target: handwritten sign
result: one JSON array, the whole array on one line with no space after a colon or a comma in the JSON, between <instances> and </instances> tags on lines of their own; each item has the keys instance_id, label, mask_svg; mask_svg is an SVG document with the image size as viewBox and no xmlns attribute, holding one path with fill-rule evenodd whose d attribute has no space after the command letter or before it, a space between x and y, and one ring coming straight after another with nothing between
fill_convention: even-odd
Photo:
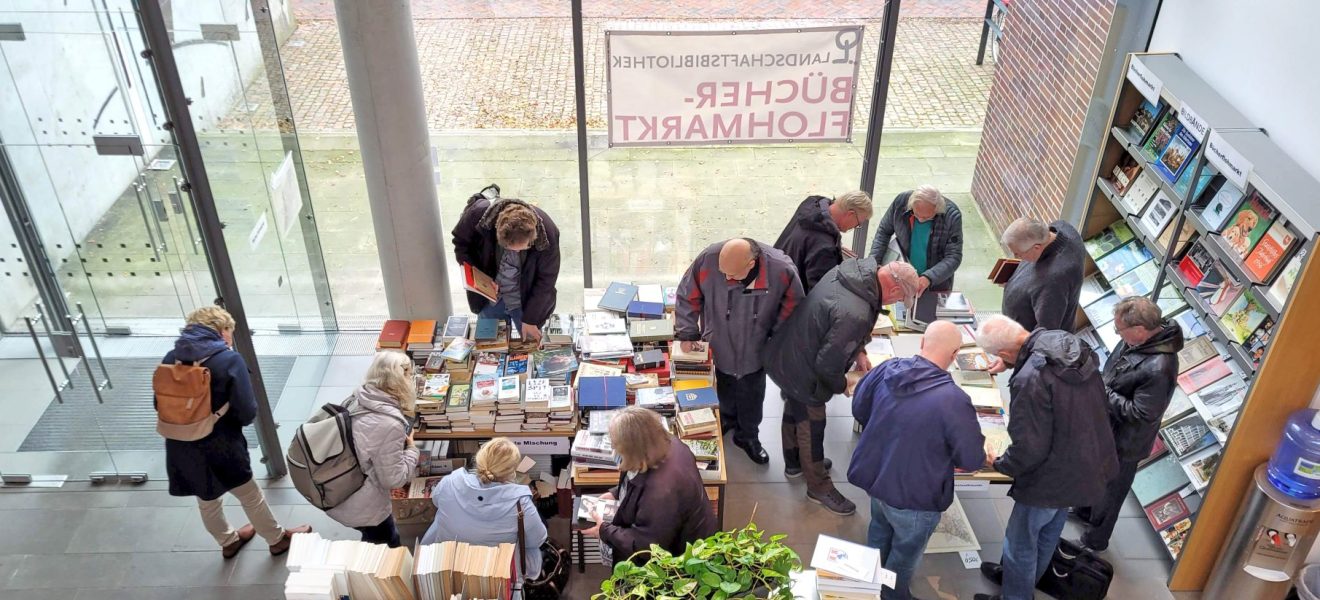
<instances>
[{"instance_id":1,"label":"handwritten sign","mask_svg":"<svg viewBox=\"0 0 1320 600\"><path fill-rule=\"evenodd\" d=\"M1162 89L1162 80L1151 71L1139 58L1134 56L1130 61L1126 79L1133 84L1147 101L1154 105L1158 106L1160 93Z\"/></svg>"},{"instance_id":2,"label":"handwritten sign","mask_svg":"<svg viewBox=\"0 0 1320 600\"><path fill-rule=\"evenodd\" d=\"M977 551L960 551L959 555L965 569L979 569L982 563L982 560Z\"/></svg>"},{"instance_id":3,"label":"handwritten sign","mask_svg":"<svg viewBox=\"0 0 1320 600\"><path fill-rule=\"evenodd\" d=\"M1240 190L1246 190L1248 177L1253 167L1252 163L1237 151L1216 131L1210 131L1206 155L1209 162L1232 183Z\"/></svg>"},{"instance_id":4,"label":"handwritten sign","mask_svg":"<svg viewBox=\"0 0 1320 600\"><path fill-rule=\"evenodd\" d=\"M642 146L756 144L771 142L845 142L851 138L853 108L858 84L863 28L857 25L765 30L692 29L665 31L606 31L609 145L614 146Z\"/></svg>"},{"instance_id":5,"label":"handwritten sign","mask_svg":"<svg viewBox=\"0 0 1320 600\"><path fill-rule=\"evenodd\" d=\"M1195 138L1199 142L1203 142L1205 137L1209 130L1209 126L1204 119L1199 116L1187 103L1183 103L1178 113L1178 120Z\"/></svg>"}]
</instances>

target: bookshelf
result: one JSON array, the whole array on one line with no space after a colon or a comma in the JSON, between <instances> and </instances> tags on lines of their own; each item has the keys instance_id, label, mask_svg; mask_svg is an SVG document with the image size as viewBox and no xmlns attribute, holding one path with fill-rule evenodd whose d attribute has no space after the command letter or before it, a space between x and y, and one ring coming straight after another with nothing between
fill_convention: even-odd
<instances>
[{"instance_id":1,"label":"bookshelf","mask_svg":"<svg viewBox=\"0 0 1320 600\"><path fill-rule=\"evenodd\" d=\"M1320 184L1173 54L1138 53L1127 56L1124 71L1130 74L1120 85L1092 180L1094 189L1080 229L1084 239L1098 238L1117 221L1124 221L1134 234L1131 242L1146 247L1159 269L1149 292L1153 299L1167 285L1182 295L1192 316L1198 321L1234 377L1245 379L1245 395L1219 452L1219 462L1204 488L1178 491L1195 512L1170 576L1171 591L1201 590L1232 527L1237 506L1251 482L1254 468L1268 459L1280 437L1288 414L1308 406L1320 380L1313 358L1320 354L1320 311L1313 310L1315 298L1320 298L1320 269L1311 258L1320 221L1320 203L1314 202ZM1206 213L1227 177L1219 171L1234 164L1247 174L1240 194L1248 201L1255 192L1271 206L1297 240L1294 251L1281 260L1286 266L1293 256L1299 256L1295 282L1281 303L1270 299L1270 287L1280 274L1264 278L1254 275L1226 235L1250 230L1229 231L1222 218L1218 225ZM1255 300L1266 321L1242 342L1221 319L1215 303L1204 282L1194 282L1180 265L1197 244L1227 283L1236 283ZM1206 128L1197 148L1183 159L1185 173L1171 184L1156 168L1163 155L1153 157L1143 150L1158 135L1163 114L1170 111L1198 116ZM1124 195L1135 187L1135 176L1124 186L1114 170L1130 161L1159 184L1154 200L1134 213L1132 200ZM1141 223L1161 193L1171 200L1176 212L1160 231L1147 232ZM1163 109L1143 132L1129 127L1147 99L1144 93L1157 93ZM1079 332L1090 326L1093 338L1104 338L1100 328L1113 328L1112 323L1093 323L1079 310ZM1258 363L1247 346L1255 339L1268 339ZM1088 262L1086 276L1098 275L1100 254ZM1191 243L1179 243L1184 226L1194 232ZM1219 152L1207 157L1211 141ZM1209 183L1203 193L1199 182L1205 177ZM1198 130L1194 123L1186 126L1189 133ZM1190 451L1183 460L1199 455Z\"/></svg>"}]
</instances>

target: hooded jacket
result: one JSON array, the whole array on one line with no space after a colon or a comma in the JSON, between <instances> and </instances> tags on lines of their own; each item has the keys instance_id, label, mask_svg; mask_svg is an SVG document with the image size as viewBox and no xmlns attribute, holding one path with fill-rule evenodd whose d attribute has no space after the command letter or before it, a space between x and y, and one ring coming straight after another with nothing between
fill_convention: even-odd
<instances>
[{"instance_id":1,"label":"hooded jacket","mask_svg":"<svg viewBox=\"0 0 1320 600\"><path fill-rule=\"evenodd\" d=\"M844 392L847 384L845 373L858 352L870 339L873 326L882 307L881 292L876 277L877 266L874 258L848 259L827 274L767 345L763 362L768 374L788 398L813 406L821 406L836 394Z\"/></svg>"},{"instance_id":2,"label":"hooded jacket","mask_svg":"<svg viewBox=\"0 0 1320 600\"><path fill-rule=\"evenodd\" d=\"M803 286L804 294L809 294L813 286L828 272L843 261L841 232L827 212L833 201L823 196L809 196L798 207L790 221L773 246L788 256L795 266Z\"/></svg>"},{"instance_id":3,"label":"hooded jacket","mask_svg":"<svg viewBox=\"0 0 1320 600\"><path fill-rule=\"evenodd\" d=\"M1175 322L1166 319L1159 331L1144 343L1133 347L1122 341L1105 364L1103 378L1106 386L1109 414L1119 458L1123 462L1138 461L1148 457L1175 388L1179 367L1177 353L1183 349L1184 341L1180 326Z\"/></svg>"},{"instance_id":4,"label":"hooded jacket","mask_svg":"<svg viewBox=\"0 0 1320 600\"><path fill-rule=\"evenodd\" d=\"M1009 382L1010 398L1008 429L1011 445L995 462L995 470L1015 478L1008 494L1019 502L1040 508L1059 508L1096 505L1102 501L1108 481L1117 474L1118 462L1111 429L1108 425L1107 396L1096 356L1087 343L1065 331L1038 329L1032 332L1020 350Z\"/></svg>"},{"instance_id":5,"label":"hooded jacket","mask_svg":"<svg viewBox=\"0 0 1320 600\"><path fill-rule=\"evenodd\" d=\"M648 549L651 544L656 544L675 555L682 554L687 543L711 536L718 531L713 511L692 451L678 437L670 437L670 452L662 462L628 480L622 473L619 485L611 490L615 498L622 498L611 521L600 525L600 539L611 547L615 563L624 561L639 551ZM648 559L643 555L636 558L637 565Z\"/></svg>"},{"instance_id":6,"label":"hooded jacket","mask_svg":"<svg viewBox=\"0 0 1320 600\"><path fill-rule=\"evenodd\" d=\"M954 469L975 470L985 465L984 438L969 396L957 386L949 373L922 356L888 360L869 372L859 383L852 402L853 417L864 427L851 459L847 475L849 482L867 491L870 496L898 509L943 512L952 504Z\"/></svg>"},{"instance_id":7,"label":"hooded jacket","mask_svg":"<svg viewBox=\"0 0 1320 600\"><path fill-rule=\"evenodd\" d=\"M454 541L491 546L503 543L517 544L517 505L522 504L527 565L523 568L527 579L540 577L542 566L541 546L547 538L547 529L533 503L530 487L514 483L482 483L477 475L467 470L458 470L444 477L436 486L432 493L433 503L437 509L435 519L421 540L422 544Z\"/></svg>"},{"instance_id":8,"label":"hooded jacket","mask_svg":"<svg viewBox=\"0 0 1320 600\"><path fill-rule=\"evenodd\" d=\"M931 283L928 291L952 291L954 275L963 260L963 241L961 209L951 200L945 197L946 211L935 216L927 246L927 269L918 276L925 276ZM913 214L908 205L912 190L898 194L878 225L871 247L871 255L882 261L891 237L896 240L902 256L910 263Z\"/></svg>"},{"instance_id":9,"label":"hooded jacket","mask_svg":"<svg viewBox=\"0 0 1320 600\"><path fill-rule=\"evenodd\" d=\"M346 527L368 527L380 524L391 514L391 490L409 484L414 475L419 454L417 449L407 445L406 439L411 427L401 411L397 400L382 390L365 384L355 390L352 397L345 403L352 412L352 434L359 463L367 477L363 486L342 503L327 511L327 515Z\"/></svg>"},{"instance_id":10,"label":"hooded jacket","mask_svg":"<svg viewBox=\"0 0 1320 600\"><path fill-rule=\"evenodd\" d=\"M1054 242L1045 247L1037 261L1020 263L1004 287L1002 306L1003 314L1019 323L1029 331L1038 328L1073 332L1079 305L1080 292L1087 256L1080 235L1071 224L1061 220L1050 223L1050 231L1057 235Z\"/></svg>"},{"instance_id":11,"label":"hooded jacket","mask_svg":"<svg viewBox=\"0 0 1320 600\"><path fill-rule=\"evenodd\" d=\"M452 232L455 257L460 266L466 262L494 279L498 271L500 250L494 225L500 212L512 205L526 206L534 212L537 218L536 239L524 255L519 275L519 287L524 323L542 327L556 305L557 291L556 285L560 267L559 230L546 212L521 200L513 199L498 199L494 203L477 193L470 198ZM472 313L478 313L492 303L480 294L466 292Z\"/></svg>"},{"instance_id":12,"label":"hooded jacket","mask_svg":"<svg viewBox=\"0 0 1320 600\"><path fill-rule=\"evenodd\" d=\"M704 249L685 273L677 289L675 339L682 341L706 340L712 346L714 366L721 372L739 378L762 370L761 355L766 342L795 310L804 296L795 267L786 255L767 244L756 242L761 252L758 262L758 274L749 287L738 281L729 281L719 270L719 254L725 242L717 242Z\"/></svg>"},{"instance_id":13,"label":"hooded jacket","mask_svg":"<svg viewBox=\"0 0 1320 600\"><path fill-rule=\"evenodd\" d=\"M203 366L211 371L212 411L219 410L225 403L229 404L228 412L218 420L209 436L200 440L189 442L165 439L166 470L169 481L169 493L174 496L196 496L203 500L213 500L252 479L248 445L242 429L254 421L257 411L257 403L251 385L248 369L241 355L228 348L219 332L198 324L191 324L184 329L172 350L163 357L162 364L172 364L177 360L188 364L206 358Z\"/></svg>"}]
</instances>

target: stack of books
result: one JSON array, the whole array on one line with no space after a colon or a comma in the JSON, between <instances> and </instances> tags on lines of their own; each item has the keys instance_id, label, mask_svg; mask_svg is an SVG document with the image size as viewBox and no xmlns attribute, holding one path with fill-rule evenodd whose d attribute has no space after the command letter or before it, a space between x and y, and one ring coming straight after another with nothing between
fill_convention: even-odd
<instances>
[{"instance_id":1,"label":"stack of books","mask_svg":"<svg viewBox=\"0 0 1320 600\"><path fill-rule=\"evenodd\" d=\"M881 587L887 585L892 589L895 585L895 574L882 568L879 550L821 534L818 539L810 564L816 570L818 594L821 600L879 600L881 596Z\"/></svg>"},{"instance_id":2,"label":"stack of books","mask_svg":"<svg viewBox=\"0 0 1320 600\"><path fill-rule=\"evenodd\" d=\"M389 548L385 545L346 540L330 542L313 532L293 535L286 566L291 571L285 586L285 598L337 598L347 596L357 599L372 600L412 600L415 596L413 573L414 559L407 547Z\"/></svg>"},{"instance_id":3,"label":"stack of books","mask_svg":"<svg viewBox=\"0 0 1320 600\"><path fill-rule=\"evenodd\" d=\"M714 437L719 434L719 423L712 408L702 408L697 410L677 412L675 420L680 437L685 439L690 438L703 438Z\"/></svg>"},{"instance_id":4,"label":"stack of books","mask_svg":"<svg viewBox=\"0 0 1320 600\"><path fill-rule=\"evenodd\" d=\"M618 334L587 334L580 342L582 357L587 360L608 360L629 357L633 352L633 346L631 338L625 333Z\"/></svg>"},{"instance_id":5,"label":"stack of books","mask_svg":"<svg viewBox=\"0 0 1320 600\"><path fill-rule=\"evenodd\" d=\"M435 348L436 328L437 321L433 320L415 320L410 323L408 335L406 339L406 348L408 351L425 353Z\"/></svg>"},{"instance_id":6,"label":"stack of books","mask_svg":"<svg viewBox=\"0 0 1320 600\"><path fill-rule=\"evenodd\" d=\"M564 385L571 381L572 375L578 368L578 362L571 348L557 348L559 349L537 351L530 354L533 377L549 379L553 385Z\"/></svg>"},{"instance_id":7,"label":"stack of books","mask_svg":"<svg viewBox=\"0 0 1320 600\"><path fill-rule=\"evenodd\" d=\"M714 368L707 343L696 341L694 349L690 352L683 351L681 342L675 341L670 343L670 351L669 355L672 369L672 380L700 380L713 381Z\"/></svg>"},{"instance_id":8,"label":"stack of books","mask_svg":"<svg viewBox=\"0 0 1320 600\"><path fill-rule=\"evenodd\" d=\"M472 427L477 430L488 431L494 428L496 421L496 411L500 388L499 377L485 375L473 375L468 415Z\"/></svg>"},{"instance_id":9,"label":"stack of books","mask_svg":"<svg viewBox=\"0 0 1320 600\"><path fill-rule=\"evenodd\" d=\"M553 398L553 387L547 378L533 378L527 380L525 386L523 409L525 416L525 421L523 425L523 431L550 431L549 414L551 410L551 402Z\"/></svg>"},{"instance_id":10,"label":"stack of books","mask_svg":"<svg viewBox=\"0 0 1320 600\"><path fill-rule=\"evenodd\" d=\"M448 423L445 414L450 385L450 375L446 373L425 374L418 377L420 387L416 402L416 413L424 426L429 427L433 424Z\"/></svg>"},{"instance_id":11,"label":"stack of books","mask_svg":"<svg viewBox=\"0 0 1320 600\"><path fill-rule=\"evenodd\" d=\"M590 376L579 378L577 399L578 409L586 417L591 411L616 409L626 407L626 382L622 376L610 376L602 377Z\"/></svg>"},{"instance_id":12,"label":"stack of books","mask_svg":"<svg viewBox=\"0 0 1320 600\"><path fill-rule=\"evenodd\" d=\"M582 467L590 469L603 469L618 470L618 460L614 452L608 433L601 435L595 435L586 430L579 430L575 435L570 452L574 462Z\"/></svg>"},{"instance_id":13,"label":"stack of books","mask_svg":"<svg viewBox=\"0 0 1320 600\"><path fill-rule=\"evenodd\" d=\"M467 383L451 384L444 417L449 431L458 432L471 432L475 430L470 420L469 407L471 388L471 384ZM444 431L443 426L439 430Z\"/></svg>"},{"instance_id":14,"label":"stack of books","mask_svg":"<svg viewBox=\"0 0 1320 600\"><path fill-rule=\"evenodd\" d=\"M658 378L653 374L626 373L623 375L626 385L626 400L627 404L632 405L636 403L636 394L641 390L659 387Z\"/></svg>"},{"instance_id":15,"label":"stack of books","mask_svg":"<svg viewBox=\"0 0 1320 600\"><path fill-rule=\"evenodd\" d=\"M406 342L411 324L408 320L387 320L383 325L376 346L376 350L392 349L405 350L407 345Z\"/></svg>"},{"instance_id":16,"label":"stack of books","mask_svg":"<svg viewBox=\"0 0 1320 600\"><path fill-rule=\"evenodd\" d=\"M550 316L542 330L542 348L569 347L573 346L576 323L583 318L579 315L575 315L564 313L557 313Z\"/></svg>"},{"instance_id":17,"label":"stack of books","mask_svg":"<svg viewBox=\"0 0 1320 600\"><path fill-rule=\"evenodd\" d=\"M652 410L666 417L673 417L677 413L675 393L672 387L666 386L661 386L637 390L635 405Z\"/></svg>"},{"instance_id":18,"label":"stack of books","mask_svg":"<svg viewBox=\"0 0 1320 600\"><path fill-rule=\"evenodd\" d=\"M496 415L494 427L494 431L500 433L509 433L521 431L525 418L522 406L521 382L517 376L506 376L498 379L498 389L496 401Z\"/></svg>"},{"instance_id":19,"label":"stack of books","mask_svg":"<svg viewBox=\"0 0 1320 600\"><path fill-rule=\"evenodd\" d=\"M445 361L443 370L451 375L451 383L463 383L470 382L473 374L473 351L476 343L466 338L457 338L448 344L442 354Z\"/></svg>"},{"instance_id":20,"label":"stack of books","mask_svg":"<svg viewBox=\"0 0 1320 600\"><path fill-rule=\"evenodd\" d=\"M552 396L550 401L548 417L550 430L556 432L573 431L576 426L575 416L576 412L573 397L573 390L571 386L565 385L556 385L551 388Z\"/></svg>"},{"instance_id":21,"label":"stack of books","mask_svg":"<svg viewBox=\"0 0 1320 600\"><path fill-rule=\"evenodd\" d=\"M513 593L513 569L517 554L515 544L508 543L495 546L483 546L454 541L418 546L415 567L412 573L416 583L417 600L451 600L455 598L463 598L489 600L511 600Z\"/></svg>"},{"instance_id":22,"label":"stack of books","mask_svg":"<svg viewBox=\"0 0 1320 600\"><path fill-rule=\"evenodd\" d=\"M945 320L957 323L974 323L974 310L970 302L964 294L956 291L938 293L936 297L936 319Z\"/></svg>"}]
</instances>

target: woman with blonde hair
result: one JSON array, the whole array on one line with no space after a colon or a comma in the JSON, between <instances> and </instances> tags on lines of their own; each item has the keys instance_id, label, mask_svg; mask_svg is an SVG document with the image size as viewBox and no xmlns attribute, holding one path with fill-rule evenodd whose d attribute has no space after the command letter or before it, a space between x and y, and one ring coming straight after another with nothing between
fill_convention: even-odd
<instances>
[{"instance_id":1,"label":"woman with blonde hair","mask_svg":"<svg viewBox=\"0 0 1320 600\"><path fill-rule=\"evenodd\" d=\"M363 541L397 547L401 541L392 515L391 490L409 484L416 470L418 451L414 446L411 424L403 414L401 407L410 405L415 398L416 390L413 380L413 363L405 353L394 351L381 351L376 354L363 382L344 403L352 416L352 435L358 461L366 476L363 486L342 503L327 511L327 515L338 522L361 532Z\"/></svg>"},{"instance_id":2,"label":"woman with blonde hair","mask_svg":"<svg viewBox=\"0 0 1320 600\"><path fill-rule=\"evenodd\" d=\"M627 559L655 544L676 555L684 551L686 544L713 535L717 530L714 515L692 452L679 438L670 435L657 414L645 408L633 406L621 410L611 421L609 431L613 447L620 460L621 482L603 498L617 498L618 503L613 519L607 523L600 515L596 515L596 526L583 531L584 535L598 537L609 546L616 563ZM647 556L639 555L633 559L639 564L645 562Z\"/></svg>"},{"instance_id":3,"label":"woman with blonde hair","mask_svg":"<svg viewBox=\"0 0 1320 600\"><path fill-rule=\"evenodd\" d=\"M518 521L518 507L522 509L525 534L526 564L522 567L523 579L535 579L541 576L542 560L541 548L548 536L546 528L534 506L530 487L513 482L522 457L518 449L508 438L499 437L487 442L474 456L475 470L458 470L443 478L432 492L433 502L437 509L435 520L421 540L421 544L456 541L489 546L504 543L517 543Z\"/></svg>"},{"instance_id":4,"label":"woman with blonde hair","mask_svg":"<svg viewBox=\"0 0 1320 600\"><path fill-rule=\"evenodd\" d=\"M187 324L171 351L164 356L162 364L184 363L203 366L210 371L211 402L212 412L227 406L225 414L216 421L210 435L195 441L165 440L166 468L171 496L196 496L204 526L222 549L224 559L232 558L259 533L269 544L270 553L277 556L288 551L293 533L311 532L311 526L284 528L277 522L253 476L248 448L242 429L254 422L258 407L250 382L248 368L242 356L232 349L235 320L227 311L217 306L206 306L188 314ZM238 499L251 523L234 530L224 515L222 495L229 493Z\"/></svg>"}]
</instances>

